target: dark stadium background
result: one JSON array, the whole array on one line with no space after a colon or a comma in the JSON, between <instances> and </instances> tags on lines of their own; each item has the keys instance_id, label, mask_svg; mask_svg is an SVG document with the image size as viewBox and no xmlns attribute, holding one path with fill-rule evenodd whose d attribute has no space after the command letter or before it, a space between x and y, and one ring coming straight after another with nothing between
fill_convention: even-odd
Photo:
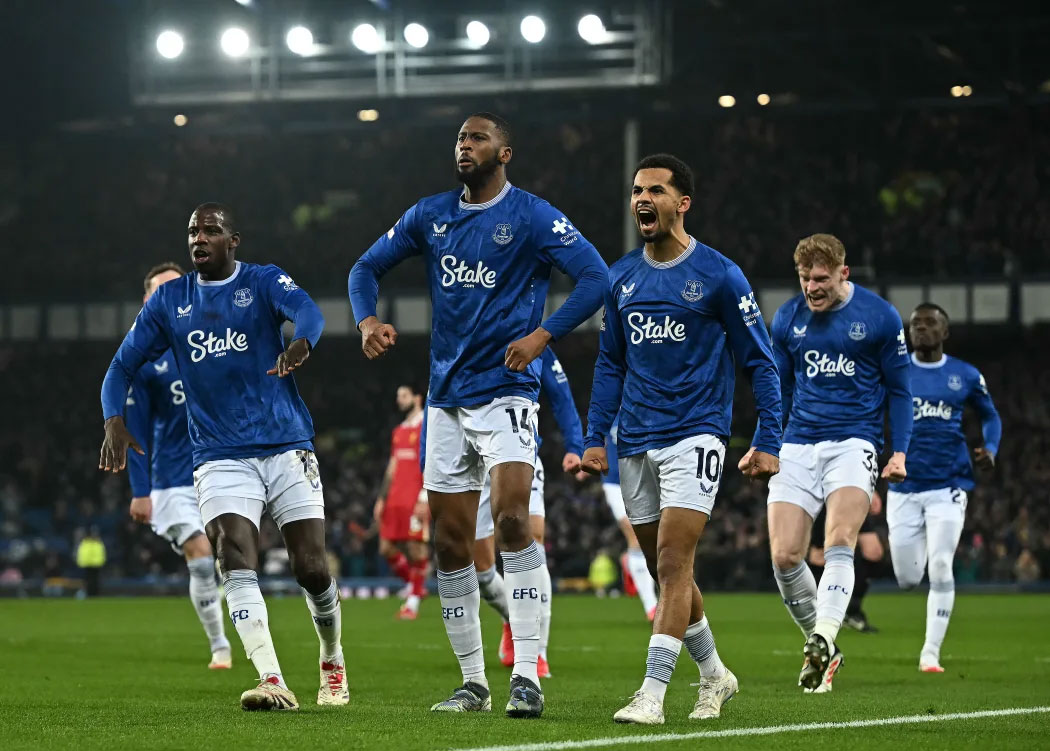
<instances>
[{"instance_id":1,"label":"dark stadium background","mask_svg":"<svg viewBox=\"0 0 1050 751\"><path fill-rule=\"evenodd\" d=\"M128 47L151 33L150 12L212 19L218 31L228 15L285 13L293 4L259 0L250 11L230 2L7 1L2 6L5 116L0 119L0 387L5 417L0 432L0 593L40 592L47 579L79 577L70 552L83 529L98 526L108 549L104 581L150 587L154 579L184 570L164 542L127 517L127 478L103 476L96 470L101 428L98 388L146 268L166 259L185 261L184 226L191 208L205 199L230 203L242 218L242 260L278 263L317 299L345 299L345 277L356 258L420 196L451 188L453 135L466 114L481 108L507 116L519 134L509 179L559 206L612 263L624 250L624 124L634 120L640 152L671 151L693 165L700 189L686 225L694 235L735 259L760 291L792 286L791 251L799 237L823 230L842 236L858 279L893 298L916 301L938 290L963 291L947 350L981 367L1004 420L1004 437L996 473L972 494L956 563L957 582L1033 588L1050 576L1050 353L1046 347L1050 309L1050 60L1045 49L1050 11L1041 3L894 2L858 7L829 2L664 2L670 57L663 82L650 86L322 101L136 105L131 95ZM345 579L386 574L371 528L371 510L385 461L396 383L426 375L427 336L407 334L384 362L366 364L354 335L327 335L297 380L314 417L329 513L330 544ZM710 588L771 589L762 487L726 481L698 558L699 580ZM593 482L579 484L553 471L561 449L551 419L543 417L548 469L548 554L555 577L583 577L599 549L617 555L623 543ZM555 345L584 413L597 340L591 329ZM384 280L384 296L424 295L422 266L409 262ZM380 15L389 12L364 1L295 3L300 12ZM748 389L739 387L732 451L740 452L753 426ZM98 305L117 305L121 317L100 334L92 322ZM264 560L264 573L286 573L280 552ZM457 3L507 14L515 3ZM280 549L273 525L263 531L266 547ZM425 14L435 3L392 3ZM553 18L578 4L547 4ZM377 108L377 121L362 122L357 111ZM717 103L727 93L737 99L730 109ZM971 87L968 96L952 96L953 87Z\"/></svg>"}]
</instances>

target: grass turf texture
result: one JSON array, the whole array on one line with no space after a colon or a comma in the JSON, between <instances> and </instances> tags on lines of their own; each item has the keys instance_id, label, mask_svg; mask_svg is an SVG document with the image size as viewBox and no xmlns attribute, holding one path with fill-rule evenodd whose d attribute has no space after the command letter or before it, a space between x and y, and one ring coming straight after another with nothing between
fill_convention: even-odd
<instances>
[{"instance_id":1,"label":"grass turf texture","mask_svg":"<svg viewBox=\"0 0 1050 751\"><path fill-rule=\"evenodd\" d=\"M439 618L437 597L425 599L418 622L396 622L396 600L345 601L343 641L350 675L351 705L347 708L317 707L317 642L304 601L297 598L269 599L270 624L285 676L303 707L299 713L244 713L238 707L239 692L254 685L255 674L228 622L227 633L234 645L233 671L207 671L208 647L189 603L181 598L1 601L0 745L5 750L22 748L142 748L189 749L234 748L446 749L865 719L1050 705L1050 646L1046 640L1050 596L959 595L943 656L946 675L921 674L916 670L925 617L925 595L905 593L870 597L865 610L882 632L872 636L845 630L839 640L847 659L830 695L806 696L796 686L803 640L775 595L714 594L706 600L720 654L740 679L741 692L715 721L687 721L695 696L696 667L684 649L665 702L666 724L652 729L618 725L610 720L642 680L649 632L637 599L602 600L579 596L556 597L550 654L553 678L543 681L548 708L541 720L511 720L503 715L509 675L495 657L500 625L488 608L484 610L484 633L494 712L483 715L434 715L427 710L457 687L461 679ZM672 741L672 750L715 744L722 749L905 748L1050 748L1050 713L854 729L816 730L767 736ZM656 743L622 747L653 748Z\"/></svg>"}]
</instances>

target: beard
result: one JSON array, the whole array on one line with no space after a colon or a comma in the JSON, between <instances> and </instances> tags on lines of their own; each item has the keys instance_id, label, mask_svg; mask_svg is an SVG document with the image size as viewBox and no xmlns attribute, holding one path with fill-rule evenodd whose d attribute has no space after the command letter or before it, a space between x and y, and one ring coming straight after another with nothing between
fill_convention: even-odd
<instances>
[{"instance_id":1,"label":"beard","mask_svg":"<svg viewBox=\"0 0 1050 751\"><path fill-rule=\"evenodd\" d=\"M455 168L455 175L457 180L466 185L471 187L482 184L496 172L500 163L494 155L492 159L479 163L465 171L460 170L457 162Z\"/></svg>"},{"instance_id":2,"label":"beard","mask_svg":"<svg viewBox=\"0 0 1050 751\"><path fill-rule=\"evenodd\" d=\"M646 243L659 243L663 241L672 234L671 231L658 224L654 229L643 233L639 228L639 234L642 240Z\"/></svg>"}]
</instances>

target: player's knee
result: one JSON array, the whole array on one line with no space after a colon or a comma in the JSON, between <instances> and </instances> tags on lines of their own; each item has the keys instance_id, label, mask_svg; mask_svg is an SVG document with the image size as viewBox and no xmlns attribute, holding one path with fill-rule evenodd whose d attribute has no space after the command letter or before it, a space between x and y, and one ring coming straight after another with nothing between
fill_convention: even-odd
<instances>
[{"instance_id":1,"label":"player's knee","mask_svg":"<svg viewBox=\"0 0 1050 751\"><path fill-rule=\"evenodd\" d=\"M668 583L674 582L683 578L692 578L691 566L693 557L684 551L667 546L659 549L657 556L655 578L662 586Z\"/></svg>"},{"instance_id":2,"label":"player's knee","mask_svg":"<svg viewBox=\"0 0 1050 751\"><path fill-rule=\"evenodd\" d=\"M245 570L256 570L256 557L253 551L234 535L230 535L220 530L214 539L215 556L218 561L222 571Z\"/></svg>"},{"instance_id":3,"label":"player's knee","mask_svg":"<svg viewBox=\"0 0 1050 751\"><path fill-rule=\"evenodd\" d=\"M312 554L296 558L293 572L299 586L314 595L323 593L330 586L331 578L324 554Z\"/></svg>"},{"instance_id":4,"label":"player's knee","mask_svg":"<svg viewBox=\"0 0 1050 751\"><path fill-rule=\"evenodd\" d=\"M506 546L519 547L532 538L527 515L523 515L510 511L503 511L499 514L496 524L501 544Z\"/></svg>"},{"instance_id":5,"label":"player's knee","mask_svg":"<svg viewBox=\"0 0 1050 751\"><path fill-rule=\"evenodd\" d=\"M788 571L795 568L802 563L803 557L801 551L774 548L771 552L773 564L775 568L781 571Z\"/></svg>"},{"instance_id":6,"label":"player's knee","mask_svg":"<svg viewBox=\"0 0 1050 751\"><path fill-rule=\"evenodd\" d=\"M443 533L435 534L434 547L439 567L443 570L450 571L468 565L472 558L472 541L465 538L461 535L450 534L447 530Z\"/></svg>"},{"instance_id":7,"label":"player's knee","mask_svg":"<svg viewBox=\"0 0 1050 751\"><path fill-rule=\"evenodd\" d=\"M916 589L922 581L922 571L903 571L897 570L895 573L899 588L906 590Z\"/></svg>"},{"instance_id":8,"label":"player's knee","mask_svg":"<svg viewBox=\"0 0 1050 751\"><path fill-rule=\"evenodd\" d=\"M952 569L953 555L949 554L935 554L930 557L929 564L929 578L930 582L947 583L953 582L953 573Z\"/></svg>"},{"instance_id":9,"label":"player's knee","mask_svg":"<svg viewBox=\"0 0 1050 751\"><path fill-rule=\"evenodd\" d=\"M851 530L848 526L840 525L827 528L825 535L825 550L834 547L846 547L852 550L856 547L858 535L855 530Z\"/></svg>"}]
</instances>

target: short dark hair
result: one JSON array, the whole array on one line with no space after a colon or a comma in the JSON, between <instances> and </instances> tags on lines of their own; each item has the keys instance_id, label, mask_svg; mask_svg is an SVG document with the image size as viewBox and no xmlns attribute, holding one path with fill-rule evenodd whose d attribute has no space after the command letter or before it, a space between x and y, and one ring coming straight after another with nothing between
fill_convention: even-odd
<instances>
[{"instance_id":1,"label":"short dark hair","mask_svg":"<svg viewBox=\"0 0 1050 751\"><path fill-rule=\"evenodd\" d=\"M661 153L644 157L636 166L635 173L643 169L668 169L671 173L670 184L684 196L692 196L694 192L694 176L690 167L684 162L673 155Z\"/></svg>"},{"instance_id":2,"label":"short dark hair","mask_svg":"<svg viewBox=\"0 0 1050 751\"><path fill-rule=\"evenodd\" d=\"M169 261L155 265L146 273L144 280L144 292L149 292L151 282L153 278L167 271L173 271L177 273L181 276L185 274L184 269L177 263Z\"/></svg>"},{"instance_id":3,"label":"short dark hair","mask_svg":"<svg viewBox=\"0 0 1050 751\"><path fill-rule=\"evenodd\" d=\"M238 224L234 214L231 208L224 204L216 202L206 202L199 205L195 208L193 213L197 213L206 210L222 213L225 222L223 226L230 234L234 234L238 232Z\"/></svg>"},{"instance_id":4,"label":"short dark hair","mask_svg":"<svg viewBox=\"0 0 1050 751\"><path fill-rule=\"evenodd\" d=\"M928 301L923 301L915 307L915 311L922 310L934 310L940 313L944 318L946 323L950 323L950 317L944 308L935 303Z\"/></svg>"},{"instance_id":5,"label":"short dark hair","mask_svg":"<svg viewBox=\"0 0 1050 751\"><path fill-rule=\"evenodd\" d=\"M409 389L414 396L421 396L425 399L427 392L427 388L419 383L414 381L404 381L399 386L399 388L403 387Z\"/></svg>"},{"instance_id":6,"label":"short dark hair","mask_svg":"<svg viewBox=\"0 0 1050 751\"><path fill-rule=\"evenodd\" d=\"M487 120L493 124L503 141L505 146L512 147L513 134L510 124L503 118L498 115L488 112L483 111L471 114L468 118L478 118Z\"/></svg>"}]
</instances>

